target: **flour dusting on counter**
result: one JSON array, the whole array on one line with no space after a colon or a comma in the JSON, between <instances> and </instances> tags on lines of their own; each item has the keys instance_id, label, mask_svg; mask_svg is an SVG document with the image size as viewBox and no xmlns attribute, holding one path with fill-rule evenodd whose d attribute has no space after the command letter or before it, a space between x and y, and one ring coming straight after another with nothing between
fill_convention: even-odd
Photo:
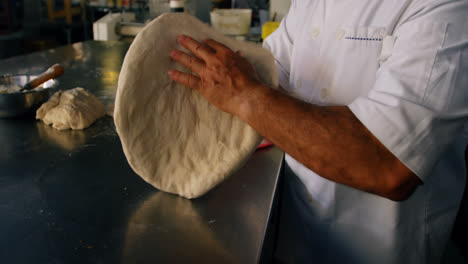
<instances>
[{"instance_id":1,"label":"flour dusting on counter","mask_svg":"<svg viewBox=\"0 0 468 264\"><path fill-rule=\"evenodd\" d=\"M8 84L6 85L0 85L0 94L5 94L19 92L19 90L22 88L18 85L14 84Z\"/></svg>"}]
</instances>

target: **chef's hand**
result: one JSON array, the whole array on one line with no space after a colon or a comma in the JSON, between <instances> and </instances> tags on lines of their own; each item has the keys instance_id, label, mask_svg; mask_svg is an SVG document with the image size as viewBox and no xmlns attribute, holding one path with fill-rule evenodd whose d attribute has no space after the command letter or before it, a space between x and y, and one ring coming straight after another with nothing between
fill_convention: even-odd
<instances>
[{"instance_id":1,"label":"chef's hand","mask_svg":"<svg viewBox=\"0 0 468 264\"><path fill-rule=\"evenodd\" d=\"M185 35L182 35L177 38L178 43L191 52L194 56L185 53L176 49L172 50L170 55L176 61L188 68L198 75L184 73L174 70L169 70L168 74L171 79L179 83L199 91L207 100L218 108L229 113L239 115L249 98L249 91L254 87L261 85L254 67L243 57L240 52L235 52L220 43L210 39L205 40L201 43Z\"/></svg>"}]
</instances>

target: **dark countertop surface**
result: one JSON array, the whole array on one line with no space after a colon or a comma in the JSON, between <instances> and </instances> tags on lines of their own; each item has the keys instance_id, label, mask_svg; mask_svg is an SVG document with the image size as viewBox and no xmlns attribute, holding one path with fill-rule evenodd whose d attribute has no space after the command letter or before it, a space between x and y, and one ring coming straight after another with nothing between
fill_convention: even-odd
<instances>
[{"instance_id":1,"label":"dark countertop surface","mask_svg":"<svg viewBox=\"0 0 468 264\"><path fill-rule=\"evenodd\" d=\"M189 200L159 191L145 182L132 171L125 158L111 116L106 116L84 131L59 131L29 116L15 119L0 119L0 262L5 263L257 263L260 258L276 189L283 153L275 147L256 152L242 169L201 198ZM79 86L89 90L107 105L113 103L120 67L129 44L121 42L100 42L90 41L0 61L0 74L38 74L54 63L61 63L65 68L65 74L59 78L59 89L69 89Z\"/></svg>"}]
</instances>

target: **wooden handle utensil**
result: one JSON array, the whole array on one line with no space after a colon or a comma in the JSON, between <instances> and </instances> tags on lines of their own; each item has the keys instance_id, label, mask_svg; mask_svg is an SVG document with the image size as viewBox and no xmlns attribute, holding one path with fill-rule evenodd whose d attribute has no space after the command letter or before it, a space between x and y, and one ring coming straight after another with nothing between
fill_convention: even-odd
<instances>
[{"instance_id":1,"label":"wooden handle utensil","mask_svg":"<svg viewBox=\"0 0 468 264\"><path fill-rule=\"evenodd\" d=\"M62 75L64 74L64 69L61 65L57 64L55 64L37 77L32 80L26 84L25 84L23 88L20 89L20 92L33 89L49 80Z\"/></svg>"}]
</instances>

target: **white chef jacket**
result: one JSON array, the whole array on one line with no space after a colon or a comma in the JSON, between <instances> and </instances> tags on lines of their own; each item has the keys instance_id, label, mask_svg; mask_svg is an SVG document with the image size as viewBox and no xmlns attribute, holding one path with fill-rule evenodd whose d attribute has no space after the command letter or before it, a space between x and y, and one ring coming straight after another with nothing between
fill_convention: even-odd
<instances>
[{"instance_id":1,"label":"white chef jacket","mask_svg":"<svg viewBox=\"0 0 468 264\"><path fill-rule=\"evenodd\" d=\"M294 241L280 241L280 249L285 243L294 262L326 263L439 263L459 206L465 182L464 150L468 141L468 1L430 0L381 0L377 1L293 0L289 12L277 30L265 40L264 46L274 54L279 74L280 85L291 95L313 104L322 105L347 105L354 114L388 149L423 181L410 198L403 202L396 202L330 181L310 170L286 154L287 169L294 177L286 177L293 194L296 211L291 213L290 217L302 219L285 220L292 222L297 234ZM280 231L280 235L290 231Z\"/></svg>"}]
</instances>

